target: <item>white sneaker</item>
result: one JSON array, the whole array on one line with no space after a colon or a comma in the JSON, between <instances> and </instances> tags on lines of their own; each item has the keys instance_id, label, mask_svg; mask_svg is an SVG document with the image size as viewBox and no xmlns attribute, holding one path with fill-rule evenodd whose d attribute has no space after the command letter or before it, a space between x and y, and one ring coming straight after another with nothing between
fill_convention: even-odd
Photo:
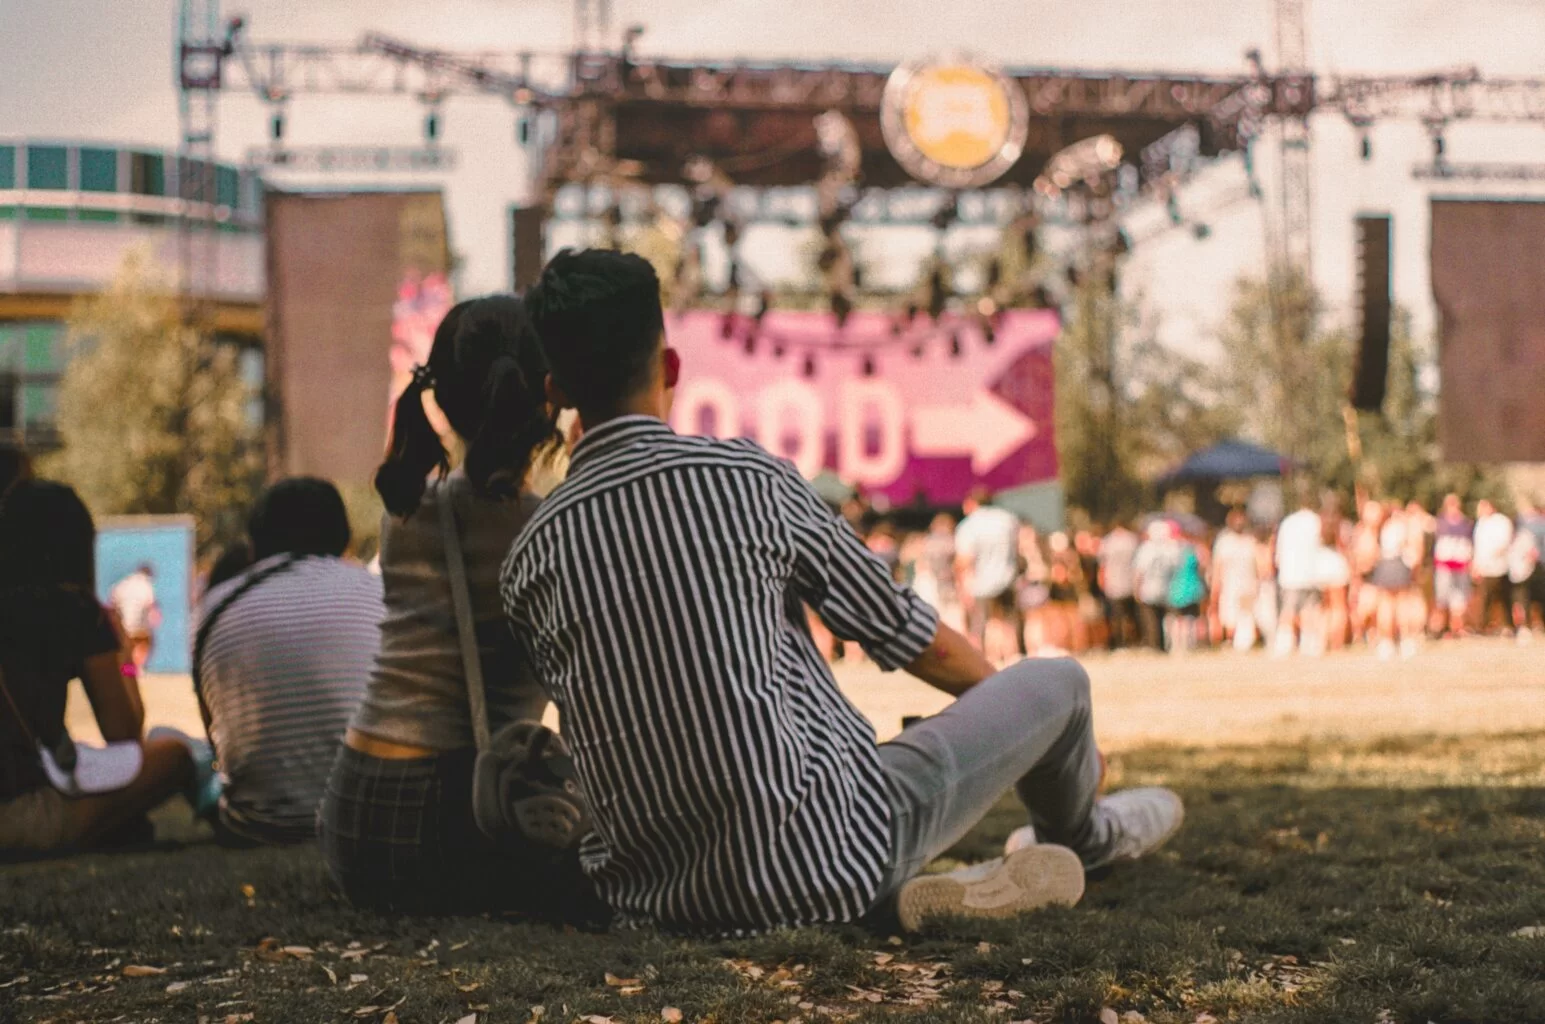
<instances>
[{"instance_id":1,"label":"white sneaker","mask_svg":"<svg viewBox=\"0 0 1545 1024\"><path fill-rule=\"evenodd\" d=\"M919 876L902 885L896 905L902 929L916 932L929 920L951 917L1005 919L1049 905L1074 906L1084 894L1084 867L1077 855L1065 847L1037 844L1004 857L943 874Z\"/></svg>"},{"instance_id":2,"label":"white sneaker","mask_svg":"<svg viewBox=\"0 0 1545 1024\"><path fill-rule=\"evenodd\" d=\"M1527 646L1533 642L1534 636L1532 629L1528 627L1523 627L1517 631L1515 639L1516 643L1520 646Z\"/></svg>"},{"instance_id":3,"label":"white sneaker","mask_svg":"<svg viewBox=\"0 0 1545 1024\"><path fill-rule=\"evenodd\" d=\"M1096 809L1112 824L1113 840L1110 851L1097 861L1085 865L1090 869L1138 859L1158 849L1178 831L1184 821L1184 806L1179 796L1169 789L1157 787L1124 790L1099 799Z\"/></svg>"},{"instance_id":4,"label":"white sneaker","mask_svg":"<svg viewBox=\"0 0 1545 1024\"><path fill-rule=\"evenodd\" d=\"M1381 661L1392 661L1395 655L1396 649L1394 641L1389 639L1385 639L1380 641L1377 647L1377 658Z\"/></svg>"},{"instance_id":5,"label":"white sneaker","mask_svg":"<svg viewBox=\"0 0 1545 1024\"><path fill-rule=\"evenodd\" d=\"M1037 839L1034 827L1030 824L1019 828L1010 834L1005 843L1004 852L1005 856L1037 844Z\"/></svg>"},{"instance_id":6,"label":"white sneaker","mask_svg":"<svg viewBox=\"0 0 1545 1024\"><path fill-rule=\"evenodd\" d=\"M1419 649L1419 645L1417 640L1413 638L1406 638L1401 641L1400 648L1402 659L1409 660L1413 658L1417 655Z\"/></svg>"}]
</instances>

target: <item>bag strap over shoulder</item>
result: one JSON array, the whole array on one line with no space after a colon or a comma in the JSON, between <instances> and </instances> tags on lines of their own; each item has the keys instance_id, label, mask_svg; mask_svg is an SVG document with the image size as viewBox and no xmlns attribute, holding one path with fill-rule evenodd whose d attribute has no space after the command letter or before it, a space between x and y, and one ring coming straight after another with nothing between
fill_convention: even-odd
<instances>
[{"instance_id":1,"label":"bag strap over shoulder","mask_svg":"<svg viewBox=\"0 0 1545 1024\"><path fill-rule=\"evenodd\" d=\"M490 747L490 731L480 653L477 641L465 566L450 488L443 483L437 488L436 501L440 518L444 551L467 688L475 746L480 753Z\"/></svg>"}]
</instances>

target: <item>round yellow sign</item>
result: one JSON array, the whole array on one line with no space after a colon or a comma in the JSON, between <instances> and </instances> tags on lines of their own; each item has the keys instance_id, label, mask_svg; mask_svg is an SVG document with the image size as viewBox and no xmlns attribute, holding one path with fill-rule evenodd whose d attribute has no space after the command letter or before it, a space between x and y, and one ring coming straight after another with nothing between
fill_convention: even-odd
<instances>
[{"instance_id":1,"label":"round yellow sign","mask_svg":"<svg viewBox=\"0 0 1545 1024\"><path fill-rule=\"evenodd\" d=\"M1017 161L1024 144L1028 122L1026 100L1019 85L996 70L968 60L950 61L898 67L887 83L882 110L882 126L889 149L907 171L925 182L951 188L979 187L996 179Z\"/></svg>"}]
</instances>

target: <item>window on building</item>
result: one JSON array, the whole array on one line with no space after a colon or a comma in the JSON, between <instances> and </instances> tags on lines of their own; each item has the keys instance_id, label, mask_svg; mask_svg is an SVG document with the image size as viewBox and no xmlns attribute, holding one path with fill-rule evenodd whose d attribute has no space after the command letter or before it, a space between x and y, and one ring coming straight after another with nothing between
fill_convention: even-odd
<instances>
[{"instance_id":1,"label":"window on building","mask_svg":"<svg viewBox=\"0 0 1545 1024\"><path fill-rule=\"evenodd\" d=\"M21 385L20 394L20 420L22 425L30 431L40 427L50 431L54 428L57 417L57 386L52 382L29 382Z\"/></svg>"},{"instance_id":2,"label":"window on building","mask_svg":"<svg viewBox=\"0 0 1545 1024\"><path fill-rule=\"evenodd\" d=\"M129 157L129 190L135 194L153 196L162 196L166 195L165 166L164 157L159 154L139 152L130 152Z\"/></svg>"},{"instance_id":3,"label":"window on building","mask_svg":"<svg viewBox=\"0 0 1545 1024\"><path fill-rule=\"evenodd\" d=\"M69 208L49 207L23 207L24 218L30 221L64 221L69 219L70 212Z\"/></svg>"},{"instance_id":4,"label":"window on building","mask_svg":"<svg viewBox=\"0 0 1545 1024\"><path fill-rule=\"evenodd\" d=\"M20 367L26 374L55 373L62 369L63 355L62 339L64 332L63 325L56 323L32 323L25 326L22 331Z\"/></svg>"},{"instance_id":5,"label":"window on building","mask_svg":"<svg viewBox=\"0 0 1545 1024\"><path fill-rule=\"evenodd\" d=\"M80 190L92 192L118 192L118 152L112 149L90 148L82 147L79 152Z\"/></svg>"},{"instance_id":6,"label":"window on building","mask_svg":"<svg viewBox=\"0 0 1545 1024\"><path fill-rule=\"evenodd\" d=\"M239 198L239 175L236 169L222 166L216 169L216 199L217 205L233 209L238 206Z\"/></svg>"},{"instance_id":7,"label":"window on building","mask_svg":"<svg viewBox=\"0 0 1545 1024\"><path fill-rule=\"evenodd\" d=\"M14 189L17 185L16 162L16 147L7 145L0 145L0 189Z\"/></svg>"},{"instance_id":8,"label":"window on building","mask_svg":"<svg viewBox=\"0 0 1545 1024\"><path fill-rule=\"evenodd\" d=\"M62 190L69 188L68 175L68 150L61 146L28 146L27 151L27 184L27 189Z\"/></svg>"}]
</instances>

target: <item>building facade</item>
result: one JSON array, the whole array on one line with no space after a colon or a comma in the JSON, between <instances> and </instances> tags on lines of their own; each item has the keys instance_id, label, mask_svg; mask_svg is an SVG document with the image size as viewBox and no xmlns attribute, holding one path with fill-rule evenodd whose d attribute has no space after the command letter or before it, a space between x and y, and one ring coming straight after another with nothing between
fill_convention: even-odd
<instances>
[{"instance_id":1,"label":"building facade","mask_svg":"<svg viewBox=\"0 0 1545 1024\"><path fill-rule=\"evenodd\" d=\"M176 154L147 147L0 138L0 441L19 442L38 452L58 445L55 417L58 387L66 359L65 322L75 298L104 291L131 251L144 253L156 277L170 290L178 290L185 269L191 291L206 300L217 337L244 347L243 371L261 389L264 283L263 183L254 171L223 163L210 168L180 161ZM202 174L208 203L180 200L185 179Z\"/></svg>"}]
</instances>

